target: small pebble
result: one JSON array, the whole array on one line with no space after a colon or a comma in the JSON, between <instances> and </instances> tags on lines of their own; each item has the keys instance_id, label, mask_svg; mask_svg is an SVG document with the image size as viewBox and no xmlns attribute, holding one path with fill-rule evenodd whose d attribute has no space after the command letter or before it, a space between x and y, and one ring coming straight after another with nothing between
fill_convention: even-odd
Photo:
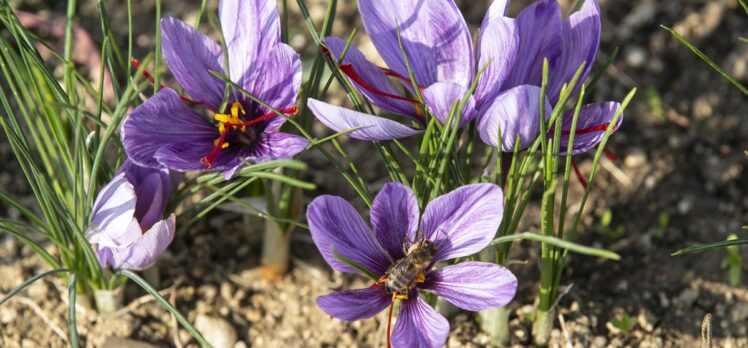
<instances>
[{"instance_id":1,"label":"small pebble","mask_svg":"<svg viewBox=\"0 0 748 348\"><path fill-rule=\"evenodd\" d=\"M200 331L208 342L216 348L232 348L237 340L237 335L236 331L230 323L224 319L218 317L214 317L203 315L198 315L195 320L195 328Z\"/></svg>"}]
</instances>

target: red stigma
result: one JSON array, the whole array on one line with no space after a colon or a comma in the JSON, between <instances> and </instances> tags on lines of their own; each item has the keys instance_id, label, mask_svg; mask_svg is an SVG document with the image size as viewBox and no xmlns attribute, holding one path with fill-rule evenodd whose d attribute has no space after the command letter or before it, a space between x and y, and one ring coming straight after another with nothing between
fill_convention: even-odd
<instances>
[{"instance_id":1,"label":"red stigma","mask_svg":"<svg viewBox=\"0 0 748 348\"><path fill-rule=\"evenodd\" d=\"M217 158L218 158L226 143L226 136L230 130L236 130L242 127L248 127L278 116L274 111L245 122L219 122L219 130L223 125L223 130L219 131L220 135L210 153L202 158L200 160L206 170L210 169ZM293 107L277 110L282 114L290 116L296 115L298 112L298 108L294 105Z\"/></svg>"},{"instance_id":2,"label":"red stigma","mask_svg":"<svg viewBox=\"0 0 748 348\"><path fill-rule=\"evenodd\" d=\"M206 169L211 169L212 165L215 160L219 156L225 142L225 139L228 133L228 129L224 129L220 134L220 136L216 142L214 147L210 153L202 158L201 158L200 162L204 164Z\"/></svg>"},{"instance_id":3,"label":"red stigma","mask_svg":"<svg viewBox=\"0 0 748 348\"><path fill-rule=\"evenodd\" d=\"M572 167L578 180L583 187L585 189L586 189L588 184L586 179L583 176L574 159L571 160Z\"/></svg>"},{"instance_id":4,"label":"red stigma","mask_svg":"<svg viewBox=\"0 0 748 348\"><path fill-rule=\"evenodd\" d=\"M611 150L607 148L604 148L604 152L609 160L610 160L614 162L619 161L619 157Z\"/></svg>"},{"instance_id":5,"label":"red stigma","mask_svg":"<svg viewBox=\"0 0 748 348\"><path fill-rule=\"evenodd\" d=\"M591 126L591 127L586 128L575 131L575 135L589 134L590 133L601 131L606 131L608 127L609 123L605 123ZM572 132L569 130L562 130L562 134L564 135L568 135Z\"/></svg>"},{"instance_id":6,"label":"red stigma","mask_svg":"<svg viewBox=\"0 0 748 348\"><path fill-rule=\"evenodd\" d=\"M419 105L420 103L417 99L413 99L401 96L388 93L380 90L366 82L358 73L355 69L351 64L341 64L340 68L348 77L363 88L370 92L383 97L399 100L410 102Z\"/></svg>"},{"instance_id":7,"label":"red stigma","mask_svg":"<svg viewBox=\"0 0 748 348\"><path fill-rule=\"evenodd\" d=\"M381 67L379 68L387 75L391 77L393 77L402 81L406 83L411 84L411 81L409 77L404 76L401 74L393 70L387 68ZM418 88L421 92L425 89L423 87L419 85Z\"/></svg>"},{"instance_id":8,"label":"red stigma","mask_svg":"<svg viewBox=\"0 0 748 348\"><path fill-rule=\"evenodd\" d=\"M204 106L210 109L215 112L215 111L203 102L196 101L190 98L183 95L179 95L180 99L191 106L198 106L196 105ZM151 82L151 84L155 85L155 79L153 75L147 70L143 70L142 75ZM141 65L140 61L135 58L131 58L131 63L135 68L136 70L140 69ZM167 88L163 83L159 83L159 88Z\"/></svg>"}]
</instances>

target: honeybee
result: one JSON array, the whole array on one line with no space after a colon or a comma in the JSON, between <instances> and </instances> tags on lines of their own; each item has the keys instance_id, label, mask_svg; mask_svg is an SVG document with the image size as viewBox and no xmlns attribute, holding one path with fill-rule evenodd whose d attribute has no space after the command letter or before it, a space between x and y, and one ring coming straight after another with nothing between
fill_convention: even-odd
<instances>
[{"instance_id":1,"label":"honeybee","mask_svg":"<svg viewBox=\"0 0 748 348\"><path fill-rule=\"evenodd\" d=\"M407 295L409 291L414 285L425 281L425 276L424 271L431 263L436 253L436 249L432 241L422 238L408 248L405 252L406 256L396 261L386 272L384 278L384 284L386 292L392 294L394 298L407 299Z\"/></svg>"}]
</instances>

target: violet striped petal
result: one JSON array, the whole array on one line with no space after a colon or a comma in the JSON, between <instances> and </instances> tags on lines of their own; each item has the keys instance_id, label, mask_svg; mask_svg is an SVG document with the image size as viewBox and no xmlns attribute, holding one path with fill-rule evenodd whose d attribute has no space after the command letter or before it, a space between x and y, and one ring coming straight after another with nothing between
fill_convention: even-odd
<instances>
[{"instance_id":1,"label":"violet striped petal","mask_svg":"<svg viewBox=\"0 0 748 348\"><path fill-rule=\"evenodd\" d=\"M555 67L555 62L561 53L563 25L560 8L556 0L542 0L534 3L521 11L515 20L519 33L519 44L514 65L505 89L519 85L526 84L541 86L543 59L548 58L550 67Z\"/></svg>"},{"instance_id":2,"label":"violet striped petal","mask_svg":"<svg viewBox=\"0 0 748 348\"><path fill-rule=\"evenodd\" d=\"M375 198L371 207L370 214L370 219L377 238L386 251L387 251L393 260L397 260L405 256L403 250L403 246L406 241L414 242L416 233L418 226L420 214L418 203L415 196L409 187L399 183L387 183L382 188Z\"/></svg>"},{"instance_id":3,"label":"violet striped petal","mask_svg":"<svg viewBox=\"0 0 748 348\"><path fill-rule=\"evenodd\" d=\"M478 77L479 81L475 93L475 97L478 104L478 109L482 110L493 101L504 88L506 81L509 77L516 57L519 44L519 33L514 19L492 13L492 10L498 12L500 2L494 2L484 20L479 36L478 64L477 69L486 69Z\"/></svg>"},{"instance_id":4,"label":"violet striped petal","mask_svg":"<svg viewBox=\"0 0 748 348\"><path fill-rule=\"evenodd\" d=\"M283 159L290 159L300 153L309 145L309 141L305 138L301 136L288 133L279 132L275 133L264 133L258 137L254 144L252 149L246 159L253 163L260 163L272 160Z\"/></svg>"},{"instance_id":5,"label":"violet striped petal","mask_svg":"<svg viewBox=\"0 0 748 348\"><path fill-rule=\"evenodd\" d=\"M221 0L219 6L219 14L222 30L228 51L231 80L246 89L247 84L252 82L252 77L259 64L280 41L280 23L276 0Z\"/></svg>"},{"instance_id":6,"label":"violet striped petal","mask_svg":"<svg viewBox=\"0 0 748 348\"><path fill-rule=\"evenodd\" d=\"M449 0L359 0L359 11L366 31L380 55L390 68L404 76L409 76L398 41L397 30L399 26L403 46L409 60L413 72L419 85L425 87L440 81L457 83L467 88L473 78L474 70L472 39L465 20L454 2Z\"/></svg>"},{"instance_id":7,"label":"violet striped petal","mask_svg":"<svg viewBox=\"0 0 748 348\"><path fill-rule=\"evenodd\" d=\"M449 334L449 323L442 315L438 313L415 293L415 296L401 302L401 308L391 336L392 344L396 347L419 348L433 348L442 346L446 341Z\"/></svg>"},{"instance_id":8,"label":"violet striped petal","mask_svg":"<svg viewBox=\"0 0 748 348\"><path fill-rule=\"evenodd\" d=\"M343 69L351 69L355 76L348 76L348 78L361 94L375 106L383 110L411 118L422 123L422 117L417 115L417 112L413 102L400 99L392 96L402 96L402 91L397 89L383 69L375 65L367 60L363 53L353 46L349 46L340 64ZM345 40L335 37L327 37L322 40L329 50L334 59L338 61L345 48L346 44ZM401 82L406 86L411 86L410 80Z\"/></svg>"},{"instance_id":9,"label":"violet striped petal","mask_svg":"<svg viewBox=\"0 0 748 348\"><path fill-rule=\"evenodd\" d=\"M257 67L250 79L241 84L242 87L267 104L277 109L286 109L295 105L296 98L301 85L302 75L302 68L299 54L286 44L278 44L268 51L266 55L257 61ZM245 95L237 92L240 99L244 101L245 105L254 105L247 110L251 110L251 114L262 115L269 114L270 110L249 100ZM272 123L274 120L267 123Z\"/></svg>"},{"instance_id":10,"label":"violet striped petal","mask_svg":"<svg viewBox=\"0 0 748 348\"><path fill-rule=\"evenodd\" d=\"M579 79L578 87L588 75L595 60L596 54L600 44L601 30L600 11L597 0L585 0L580 10L574 13L564 22L563 43L561 55L556 65L551 68L548 93L550 101L555 104L558 99L563 84L570 82L581 63L586 62L585 69Z\"/></svg>"},{"instance_id":11,"label":"violet striped petal","mask_svg":"<svg viewBox=\"0 0 748 348\"><path fill-rule=\"evenodd\" d=\"M448 266L428 273L426 282L420 288L430 291L447 300L458 307L471 311L480 311L506 305L514 298L517 288L517 279L508 269L496 264L484 262L464 262Z\"/></svg>"},{"instance_id":12,"label":"violet striped petal","mask_svg":"<svg viewBox=\"0 0 748 348\"><path fill-rule=\"evenodd\" d=\"M467 89L457 84L448 82L439 82L432 85L423 91L424 101L434 115L442 124L446 124L449 115L453 105L461 103L463 98L468 94ZM460 127L465 126L476 117L475 100L472 95L468 95L468 99L463 108L460 118Z\"/></svg>"},{"instance_id":13,"label":"violet striped petal","mask_svg":"<svg viewBox=\"0 0 748 348\"><path fill-rule=\"evenodd\" d=\"M383 275L393 261L382 247L379 242L358 213L348 202L337 196L324 195L316 198L309 204L307 211L307 219L313 240L324 258L330 266L341 272L357 272L355 268L340 260L335 254L355 262L377 275Z\"/></svg>"},{"instance_id":14,"label":"violet striped petal","mask_svg":"<svg viewBox=\"0 0 748 348\"><path fill-rule=\"evenodd\" d=\"M602 140L606 129L618 110L620 104L616 102L604 102L584 105L580 110L575 135L572 153L574 155L584 153L596 147ZM573 109L565 112L562 127L562 134L560 152L561 155L567 155L568 143L574 111ZM615 127L612 131L616 131L621 125L623 118L623 113L618 119Z\"/></svg>"},{"instance_id":15,"label":"violet striped petal","mask_svg":"<svg viewBox=\"0 0 748 348\"><path fill-rule=\"evenodd\" d=\"M89 232L87 234L89 239L95 235L101 234L100 239L109 240L114 240L115 245L119 235L124 235L127 229L132 222L136 207L137 198L134 187L126 178L124 174L119 174L112 181L102 188L97 197L92 210ZM92 241L93 244L98 241Z\"/></svg>"},{"instance_id":16,"label":"violet striped petal","mask_svg":"<svg viewBox=\"0 0 748 348\"><path fill-rule=\"evenodd\" d=\"M323 124L337 132L348 131L352 129L357 129L346 134L355 139L371 141L378 140L386 140L399 139L421 133L423 131L414 129L394 121L384 118L351 110L309 98L308 105L314 114Z\"/></svg>"},{"instance_id":17,"label":"violet striped petal","mask_svg":"<svg viewBox=\"0 0 748 348\"><path fill-rule=\"evenodd\" d=\"M499 148L499 130L501 134L501 151L506 152L513 152L517 137L520 137L520 150L525 149L534 142L539 133L539 115L540 87L528 85L520 85L504 92L497 97L481 117L478 127L481 139L487 144ZM545 104L546 119L548 119L552 110L550 103L546 99Z\"/></svg>"},{"instance_id":18,"label":"violet striped petal","mask_svg":"<svg viewBox=\"0 0 748 348\"><path fill-rule=\"evenodd\" d=\"M223 74L223 56L219 45L208 37L182 21L171 17L164 17L161 21L161 29L163 41L162 46L162 52L170 70L178 82L192 99L204 103L215 110L219 108L224 94L225 83L210 73L210 69Z\"/></svg>"},{"instance_id":19,"label":"violet striped petal","mask_svg":"<svg viewBox=\"0 0 748 348\"><path fill-rule=\"evenodd\" d=\"M183 143L192 144L189 148L180 149L200 152L203 156L209 153L213 146L213 142L219 135L218 130L202 116L194 111L181 100L175 91L169 88L164 88L150 99L136 108L123 123L122 130L123 145L128 156L136 164L147 167L160 168L164 166L155 157L157 151L166 145ZM183 171L195 169L194 165L190 168L182 167L173 167L172 169Z\"/></svg>"},{"instance_id":20,"label":"violet striped petal","mask_svg":"<svg viewBox=\"0 0 748 348\"><path fill-rule=\"evenodd\" d=\"M500 188L493 184L473 184L460 187L431 201L426 207L422 219L422 229L426 238L433 241L437 251L433 262L471 255L484 249L494 237L502 220L503 208L503 196Z\"/></svg>"},{"instance_id":21,"label":"violet striped petal","mask_svg":"<svg viewBox=\"0 0 748 348\"><path fill-rule=\"evenodd\" d=\"M169 218L158 222L150 229L144 232L140 237L127 247L121 248L112 248L112 268L117 269L142 270L152 265L171 243L174 237L175 229L175 215L171 214Z\"/></svg>"},{"instance_id":22,"label":"violet striped petal","mask_svg":"<svg viewBox=\"0 0 748 348\"><path fill-rule=\"evenodd\" d=\"M318 297L316 301L318 306L327 314L336 318L348 321L354 321L369 318L377 314L389 306L393 299L380 287L371 288L337 291L330 294Z\"/></svg>"}]
</instances>

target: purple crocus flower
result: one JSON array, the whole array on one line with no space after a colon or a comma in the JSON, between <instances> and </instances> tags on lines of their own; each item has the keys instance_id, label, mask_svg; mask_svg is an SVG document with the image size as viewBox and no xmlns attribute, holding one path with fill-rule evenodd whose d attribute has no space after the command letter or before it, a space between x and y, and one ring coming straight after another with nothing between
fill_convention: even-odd
<instances>
[{"instance_id":1,"label":"purple crocus flower","mask_svg":"<svg viewBox=\"0 0 748 348\"><path fill-rule=\"evenodd\" d=\"M86 237L93 246L101 266L116 269L141 270L153 264L173 240L175 229L175 215L171 214L167 219L162 219L174 181L168 169L155 169L139 166L128 159L121 167L114 179L101 190L94 204L89 227Z\"/></svg>"},{"instance_id":2,"label":"purple crocus flower","mask_svg":"<svg viewBox=\"0 0 748 348\"><path fill-rule=\"evenodd\" d=\"M338 132L359 128L347 134L353 138L364 140L388 140L405 137L421 133L427 122L424 111L428 109L440 122L445 123L453 103L466 95L475 71L471 36L465 20L453 0L359 0L359 10L365 29L377 50L389 68L379 67L367 60L363 53L354 47L350 47L340 63L340 68L357 90L373 105L384 111L405 117L406 124L373 115L362 113L310 99L308 105L318 119L332 129ZM336 61L340 58L346 45L346 40L328 36L324 41L326 48ZM397 28L419 89L422 93L425 105L421 105L415 94L398 41ZM460 126L466 124L476 116L475 100L470 96L462 112ZM413 128L407 124L416 124L419 128Z\"/></svg>"},{"instance_id":3,"label":"purple crocus flower","mask_svg":"<svg viewBox=\"0 0 748 348\"><path fill-rule=\"evenodd\" d=\"M477 311L503 306L513 299L517 288L517 279L510 271L496 264L481 262L463 262L437 269L433 265L441 261L472 255L487 247L500 225L502 217L502 192L495 184L476 184L461 187L430 202L421 217L415 196L409 188L401 184L387 183L373 201L370 216L373 232L350 204L342 198L334 196L322 196L315 199L308 208L307 217L313 240L330 267L342 272L355 272L354 262L382 279L369 288L339 291L317 298L317 305L332 317L350 321L368 318L391 306L395 299L401 299L400 313L391 336L392 343L399 347L436 347L445 343L449 330L449 323L419 296L420 289L431 292L466 310ZM406 257L406 250L420 241L419 237L433 245L431 261L405 293L388 293L385 282L394 264Z\"/></svg>"},{"instance_id":4,"label":"purple crocus flower","mask_svg":"<svg viewBox=\"0 0 748 348\"><path fill-rule=\"evenodd\" d=\"M531 5L520 12L516 19L505 17L506 1L494 1L482 25L479 46L479 64L491 64L482 77L481 84L485 83L491 85L487 92L476 97L479 105L479 129L481 138L488 144L499 147L506 152L513 151L517 135L521 137L520 149L528 147L539 134L539 103L543 61L546 57L549 62L549 81L545 106L548 117L553 106L557 103L562 86L570 81L581 64L586 61L586 67L579 79L580 83L588 76L600 43L601 26L598 0L586 0L580 9L564 21L557 0L542 0ZM620 106L616 101L584 105L580 112L572 154L583 153L595 147L602 139L604 132ZM515 58L510 69L495 74L493 60L506 54L508 45L513 47ZM563 115L561 147L562 154L566 153L573 115L573 109ZM502 144L499 144L498 130L502 131ZM620 116L616 125L616 130L622 121Z\"/></svg>"},{"instance_id":5,"label":"purple crocus flower","mask_svg":"<svg viewBox=\"0 0 748 348\"><path fill-rule=\"evenodd\" d=\"M182 97L173 90L166 87L132 112L122 127L123 141L128 156L137 164L149 167L165 167L179 171L200 170L222 171L228 179L245 161L256 162L292 157L302 151L309 143L305 138L277 131L286 120L234 89L229 94L227 111L220 112L226 84L210 72L211 70L229 76L231 80L269 105L286 114L294 114L296 97L300 87L302 75L299 55L289 46L280 42L280 26L276 0L221 0L219 10L220 20L228 51L228 67L224 66L223 54L218 44L182 21L169 17L161 19L164 57L173 75L191 98ZM210 110L214 122L209 121L193 109L193 104Z\"/></svg>"}]
</instances>

